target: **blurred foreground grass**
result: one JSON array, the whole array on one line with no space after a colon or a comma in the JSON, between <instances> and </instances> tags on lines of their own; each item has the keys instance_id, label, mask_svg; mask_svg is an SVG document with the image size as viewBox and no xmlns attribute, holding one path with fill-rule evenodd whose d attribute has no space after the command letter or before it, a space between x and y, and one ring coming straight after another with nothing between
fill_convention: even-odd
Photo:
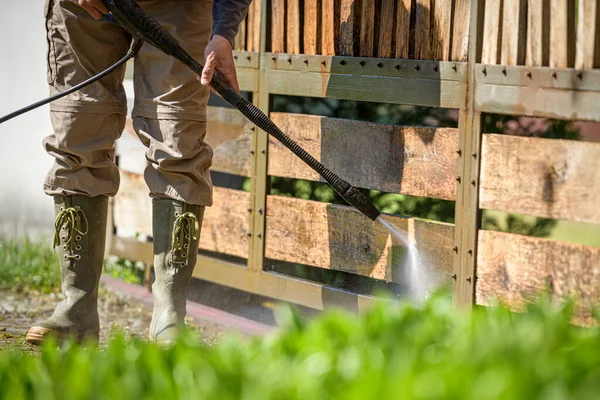
<instances>
[{"instance_id":1,"label":"blurred foreground grass","mask_svg":"<svg viewBox=\"0 0 600 400\"><path fill-rule=\"evenodd\" d=\"M119 336L103 351L69 344L58 349L55 344L47 345L37 357L14 351L0 355L0 398L12 399L192 399L467 399L597 399L600 392L600 329L575 327L569 323L569 307L557 308L540 302L523 313L515 314L501 308L477 308L470 314L454 310L447 296L437 295L421 308L410 304L381 302L361 316L333 310L308 323L289 310L280 310L281 332L249 341L231 336L213 347L207 347L191 334L183 335L174 349L166 350L136 340L128 342Z\"/></svg>"}]
</instances>

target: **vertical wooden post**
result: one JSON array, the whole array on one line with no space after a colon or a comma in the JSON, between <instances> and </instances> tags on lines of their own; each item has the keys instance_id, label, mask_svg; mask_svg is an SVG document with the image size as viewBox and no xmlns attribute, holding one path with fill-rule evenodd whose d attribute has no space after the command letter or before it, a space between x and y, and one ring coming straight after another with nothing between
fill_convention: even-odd
<instances>
[{"instance_id":1,"label":"vertical wooden post","mask_svg":"<svg viewBox=\"0 0 600 400\"><path fill-rule=\"evenodd\" d=\"M268 187L267 164L268 134L256 126L252 141L251 148L252 159L251 180L251 193L250 216L249 222L250 226L250 232L248 264L246 276L246 288L251 292L257 293L258 281L263 270L264 260L266 200ZM257 0L262 2L260 32L260 45L259 49L261 54L259 63L258 86L258 92L254 92L253 103L268 115L269 111L269 95L266 89L266 83L264 57L266 46L267 0Z\"/></svg>"},{"instance_id":2,"label":"vertical wooden post","mask_svg":"<svg viewBox=\"0 0 600 400\"><path fill-rule=\"evenodd\" d=\"M474 111L475 101L475 69L478 34L477 30L478 6L478 0L471 0L470 16L467 89L466 104L460 111L459 122L459 155L457 173L457 193L455 215L455 237L453 279L453 301L456 306L465 307L473 307L475 295L477 248L478 231L480 227L479 196L479 178L483 116L478 112Z\"/></svg>"}]
</instances>

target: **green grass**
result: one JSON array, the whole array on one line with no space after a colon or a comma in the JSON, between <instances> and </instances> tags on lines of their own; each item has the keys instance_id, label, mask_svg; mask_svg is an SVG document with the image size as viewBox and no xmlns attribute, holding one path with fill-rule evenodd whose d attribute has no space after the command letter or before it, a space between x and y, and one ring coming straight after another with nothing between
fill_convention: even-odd
<instances>
[{"instance_id":1,"label":"green grass","mask_svg":"<svg viewBox=\"0 0 600 400\"><path fill-rule=\"evenodd\" d=\"M283 327L281 333L248 341L237 338L228 338L212 347L207 347L192 335L184 335L173 349L165 350L136 340L128 342L118 336L105 350L84 349L71 344L57 350L55 345L47 345L37 358L15 351L0 355L0 398L12 399L195 399L345 399L591 399L597 399L600 392L600 328L578 328L569 323L570 315L568 308L554 309L546 305L535 305L525 313L513 314L501 308L478 308L471 314L456 312L447 297L435 297L422 308L407 304L381 303L360 317L335 310L307 323L289 311L279 312Z\"/></svg>"},{"instance_id":2,"label":"green grass","mask_svg":"<svg viewBox=\"0 0 600 400\"><path fill-rule=\"evenodd\" d=\"M589 224L571 221L564 221L560 220L557 225L550 235L550 239L567 242L574 243L596 247L600 247L600 225Z\"/></svg>"},{"instance_id":3,"label":"green grass","mask_svg":"<svg viewBox=\"0 0 600 400\"><path fill-rule=\"evenodd\" d=\"M41 241L32 241L28 239L21 241L0 238L0 286L9 286L17 288L34 289L46 292L50 292L59 289L60 285L60 271L58 258L53 252L48 243Z\"/></svg>"}]
</instances>

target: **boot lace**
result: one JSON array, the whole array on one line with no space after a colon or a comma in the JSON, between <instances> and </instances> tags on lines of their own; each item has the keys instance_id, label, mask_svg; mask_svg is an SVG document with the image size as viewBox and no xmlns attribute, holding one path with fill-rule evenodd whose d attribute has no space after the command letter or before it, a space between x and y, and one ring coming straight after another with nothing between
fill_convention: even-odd
<instances>
[{"instance_id":1,"label":"boot lace","mask_svg":"<svg viewBox=\"0 0 600 400\"><path fill-rule=\"evenodd\" d=\"M65 254L65 259L71 258L74 259L79 259L78 255L74 255L74 250L81 248L75 245L75 241L80 239L88 233L89 226L87 218L84 212L77 206L73 207L69 207L62 210L57 214L55 221L55 234L54 236L53 249L61 244L60 230L64 227L68 234L63 238L64 242L64 249L69 251L71 254ZM83 229L83 221L85 225L85 229Z\"/></svg>"},{"instance_id":2,"label":"boot lace","mask_svg":"<svg viewBox=\"0 0 600 400\"><path fill-rule=\"evenodd\" d=\"M172 262L175 264L186 264L188 252L193 240L198 240L199 232L199 222L196 216L192 212L187 212L177 216L174 225L172 239Z\"/></svg>"}]
</instances>

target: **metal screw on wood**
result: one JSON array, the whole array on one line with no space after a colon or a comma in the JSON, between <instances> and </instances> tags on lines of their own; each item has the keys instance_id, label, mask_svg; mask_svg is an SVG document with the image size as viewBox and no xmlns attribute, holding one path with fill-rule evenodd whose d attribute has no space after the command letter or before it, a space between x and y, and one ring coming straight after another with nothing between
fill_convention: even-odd
<instances>
[{"instance_id":1,"label":"metal screw on wood","mask_svg":"<svg viewBox=\"0 0 600 400\"><path fill-rule=\"evenodd\" d=\"M360 61L359 65L360 64L363 68L365 65L365 61Z\"/></svg>"},{"instance_id":2,"label":"metal screw on wood","mask_svg":"<svg viewBox=\"0 0 600 400\"><path fill-rule=\"evenodd\" d=\"M287 62L288 60L288 64L289 62L291 65L292 61L292 58L290 58L292 57L288 58Z\"/></svg>"},{"instance_id":3,"label":"metal screw on wood","mask_svg":"<svg viewBox=\"0 0 600 400\"><path fill-rule=\"evenodd\" d=\"M454 272L452 275L451 273L451 278L454 280L458 279L457 278L457 276Z\"/></svg>"},{"instance_id":4,"label":"metal screw on wood","mask_svg":"<svg viewBox=\"0 0 600 400\"><path fill-rule=\"evenodd\" d=\"M483 68L482 72L484 76L487 76L487 69L485 68Z\"/></svg>"},{"instance_id":5,"label":"metal screw on wood","mask_svg":"<svg viewBox=\"0 0 600 400\"><path fill-rule=\"evenodd\" d=\"M394 67L398 70L402 69L401 68L401 64L400 66L399 64Z\"/></svg>"},{"instance_id":6,"label":"metal screw on wood","mask_svg":"<svg viewBox=\"0 0 600 400\"><path fill-rule=\"evenodd\" d=\"M341 60L340 63L340 65L345 65L346 63L346 61L345 60Z\"/></svg>"},{"instance_id":7,"label":"metal screw on wood","mask_svg":"<svg viewBox=\"0 0 600 400\"><path fill-rule=\"evenodd\" d=\"M456 178L455 178L457 182L460 182L461 181L461 177L460 176L456 176Z\"/></svg>"},{"instance_id":8,"label":"metal screw on wood","mask_svg":"<svg viewBox=\"0 0 600 400\"><path fill-rule=\"evenodd\" d=\"M466 278L466 281L471 282L472 280L472 279L470 276Z\"/></svg>"},{"instance_id":9,"label":"metal screw on wood","mask_svg":"<svg viewBox=\"0 0 600 400\"><path fill-rule=\"evenodd\" d=\"M506 68L503 68L502 73L505 77L507 75L507 71Z\"/></svg>"},{"instance_id":10,"label":"metal screw on wood","mask_svg":"<svg viewBox=\"0 0 600 400\"><path fill-rule=\"evenodd\" d=\"M249 237L253 236L252 235L252 233L251 232L247 232L246 236L247 235Z\"/></svg>"},{"instance_id":11,"label":"metal screw on wood","mask_svg":"<svg viewBox=\"0 0 600 400\"><path fill-rule=\"evenodd\" d=\"M457 72L457 65L455 64L453 64L452 69L455 71L453 72Z\"/></svg>"},{"instance_id":12,"label":"metal screw on wood","mask_svg":"<svg viewBox=\"0 0 600 400\"><path fill-rule=\"evenodd\" d=\"M304 62L307 66L309 62L308 59L305 59L303 62Z\"/></svg>"},{"instance_id":13,"label":"metal screw on wood","mask_svg":"<svg viewBox=\"0 0 600 400\"><path fill-rule=\"evenodd\" d=\"M459 156L461 156L462 152L459 148L457 151L456 151Z\"/></svg>"},{"instance_id":14,"label":"metal screw on wood","mask_svg":"<svg viewBox=\"0 0 600 400\"><path fill-rule=\"evenodd\" d=\"M261 233L257 233L257 236L259 239L262 238L262 234Z\"/></svg>"},{"instance_id":15,"label":"metal screw on wood","mask_svg":"<svg viewBox=\"0 0 600 400\"><path fill-rule=\"evenodd\" d=\"M251 56L249 56L251 55L247 56L247 60L250 61L251 61Z\"/></svg>"},{"instance_id":16,"label":"metal screw on wood","mask_svg":"<svg viewBox=\"0 0 600 400\"><path fill-rule=\"evenodd\" d=\"M254 149L253 151L252 149L250 152L251 155L254 155L255 153Z\"/></svg>"},{"instance_id":17,"label":"metal screw on wood","mask_svg":"<svg viewBox=\"0 0 600 400\"><path fill-rule=\"evenodd\" d=\"M532 73L530 70L527 74L527 77L530 79L532 79Z\"/></svg>"},{"instance_id":18,"label":"metal screw on wood","mask_svg":"<svg viewBox=\"0 0 600 400\"><path fill-rule=\"evenodd\" d=\"M469 249L468 248L467 253L472 255L473 253L473 249Z\"/></svg>"},{"instance_id":19,"label":"metal screw on wood","mask_svg":"<svg viewBox=\"0 0 600 400\"><path fill-rule=\"evenodd\" d=\"M458 246L454 246L453 249L454 252L458 252Z\"/></svg>"},{"instance_id":20,"label":"metal screw on wood","mask_svg":"<svg viewBox=\"0 0 600 400\"><path fill-rule=\"evenodd\" d=\"M421 68L419 64L418 64L415 66L415 70L420 71Z\"/></svg>"},{"instance_id":21,"label":"metal screw on wood","mask_svg":"<svg viewBox=\"0 0 600 400\"><path fill-rule=\"evenodd\" d=\"M377 67L382 68L383 66L383 62L382 64L381 62L377 64Z\"/></svg>"},{"instance_id":22,"label":"metal screw on wood","mask_svg":"<svg viewBox=\"0 0 600 400\"><path fill-rule=\"evenodd\" d=\"M261 153L264 154L266 154L266 149L261 149Z\"/></svg>"},{"instance_id":23,"label":"metal screw on wood","mask_svg":"<svg viewBox=\"0 0 600 400\"><path fill-rule=\"evenodd\" d=\"M250 214L252 212L252 208L248 208L247 210Z\"/></svg>"},{"instance_id":24,"label":"metal screw on wood","mask_svg":"<svg viewBox=\"0 0 600 400\"><path fill-rule=\"evenodd\" d=\"M258 213L262 215L263 211L262 207L261 209L260 207L258 210Z\"/></svg>"},{"instance_id":25,"label":"metal screw on wood","mask_svg":"<svg viewBox=\"0 0 600 400\"><path fill-rule=\"evenodd\" d=\"M476 185L476 181L475 180L471 180L471 184L475 186Z\"/></svg>"},{"instance_id":26,"label":"metal screw on wood","mask_svg":"<svg viewBox=\"0 0 600 400\"><path fill-rule=\"evenodd\" d=\"M323 66L326 66L326 61L323 60L321 63Z\"/></svg>"},{"instance_id":27,"label":"metal screw on wood","mask_svg":"<svg viewBox=\"0 0 600 400\"><path fill-rule=\"evenodd\" d=\"M434 66L433 69L434 72L438 72L439 69L438 66Z\"/></svg>"},{"instance_id":28,"label":"metal screw on wood","mask_svg":"<svg viewBox=\"0 0 600 400\"><path fill-rule=\"evenodd\" d=\"M477 153L475 152L473 152L472 155L475 159L477 157Z\"/></svg>"}]
</instances>

